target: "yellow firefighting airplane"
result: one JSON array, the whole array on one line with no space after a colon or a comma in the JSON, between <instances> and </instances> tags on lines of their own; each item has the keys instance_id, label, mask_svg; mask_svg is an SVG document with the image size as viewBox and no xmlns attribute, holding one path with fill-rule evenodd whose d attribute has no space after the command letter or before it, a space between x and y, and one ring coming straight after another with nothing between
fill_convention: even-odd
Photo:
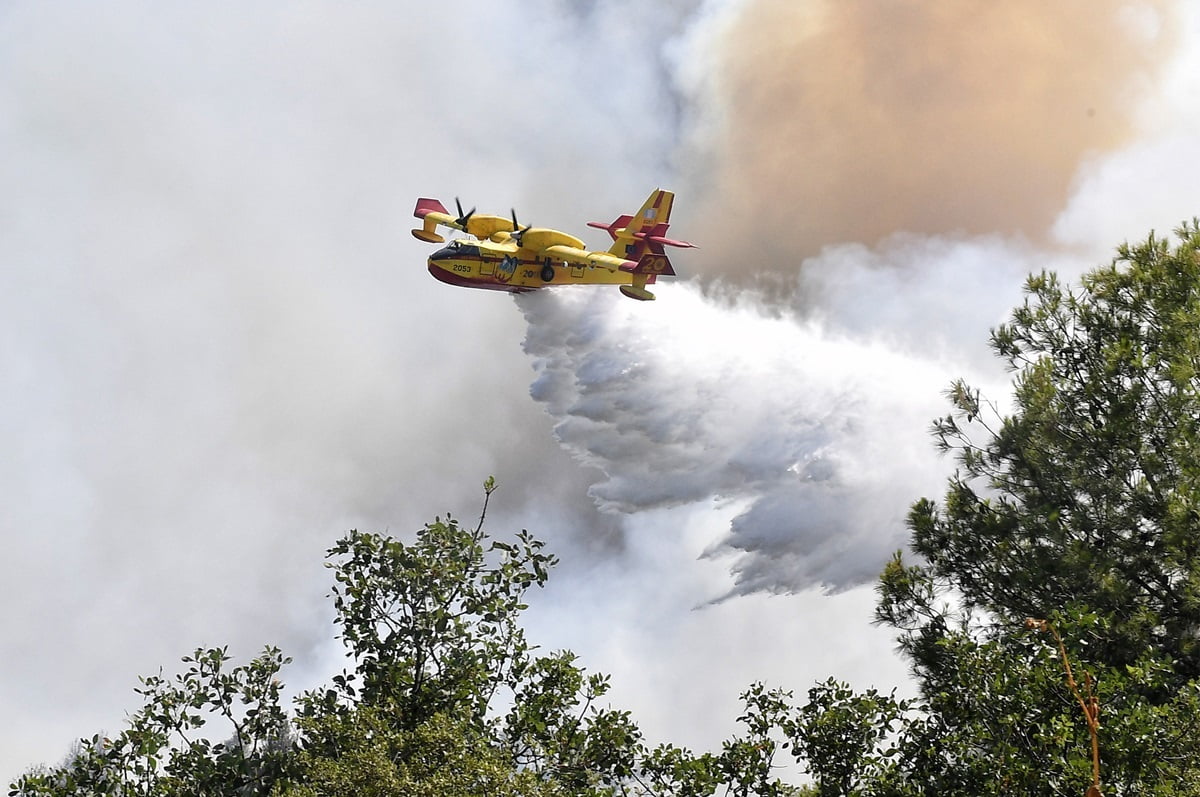
<instances>
[{"instance_id":1,"label":"yellow firefighting airplane","mask_svg":"<svg viewBox=\"0 0 1200 797\"><path fill-rule=\"evenodd\" d=\"M640 300L652 300L656 297L645 288L659 277L676 275L664 250L665 246L692 248L694 244L665 237L674 196L672 192L655 189L636 216L622 215L610 224L589 221L588 226L606 230L614 242L607 252L589 251L580 239L556 230L518 225L515 210L510 218L476 214L474 208L465 213L456 198L457 216L451 215L438 199L418 198L413 216L423 220L423 227L411 230L415 238L432 243L445 243L445 239L435 231L438 225L466 232L468 237L455 239L428 257L428 269L436 279L454 285L523 293L549 286L576 284L618 285L624 296Z\"/></svg>"}]
</instances>

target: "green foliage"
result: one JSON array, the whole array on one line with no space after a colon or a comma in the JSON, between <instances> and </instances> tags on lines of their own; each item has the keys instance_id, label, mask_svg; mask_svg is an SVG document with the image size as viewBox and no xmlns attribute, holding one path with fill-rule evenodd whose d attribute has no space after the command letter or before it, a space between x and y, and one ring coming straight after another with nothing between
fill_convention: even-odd
<instances>
[{"instance_id":1,"label":"green foliage","mask_svg":"<svg viewBox=\"0 0 1200 797\"><path fill-rule=\"evenodd\" d=\"M381 535L351 531L328 551L339 634L353 665L325 686L297 697L294 720L281 706L278 673L287 660L271 647L249 665L229 668L226 650L199 651L183 660L190 668L172 680L159 675L142 678L143 708L131 716L128 728L115 738L86 738L63 766L33 770L11 785L13 795L262 795L313 797L320 795L601 795L628 792L643 752L640 732L627 713L599 705L609 688L607 676L586 673L569 650L541 655L526 641L520 619L527 590L544 585L555 560L524 530L511 541L491 540L483 533L487 501L473 529L448 517L424 526L410 544ZM227 741L215 744L199 735L212 733L214 721L225 722ZM484 493L489 499L496 484L489 478Z\"/></svg>"},{"instance_id":2,"label":"green foliage","mask_svg":"<svg viewBox=\"0 0 1200 797\"><path fill-rule=\"evenodd\" d=\"M954 411L934 426L942 447L956 452L961 467L940 509L926 502L913 510L913 544L931 580L952 583L966 604L1013 623L1026 616L1042 617L1073 602L1109 618L1103 637L1094 641L1106 662L1125 663L1149 647L1171 657L1182 683L1200 675L1200 380L1200 231L1194 223L1180 228L1176 248L1153 235L1143 244L1121 246L1113 263L1086 276L1079 292L1066 291L1053 274L1041 274L1028 280L1029 300L993 333L993 347L1015 372L1015 413L1002 418L981 404L978 392L959 382L949 391Z\"/></svg>"},{"instance_id":3,"label":"green foliage","mask_svg":"<svg viewBox=\"0 0 1200 797\"><path fill-rule=\"evenodd\" d=\"M518 679L529 660L529 648L518 622L527 588L544 584L554 559L541 551L542 545L523 530L514 543L494 542L486 549L482 525L470 530L449 518L425 526L411 545L389 538L352 531L329 551L335 581L334 602L343 641L356 663L356 671L336 680L339 697L392 708L404 722L418 722L441 711L465 709L473 718L482 719L497 685ZM488 562L488 554L499 554L498 561Z\"/></svg>"},{"instance_id":4,"label":"green foliage","mask_svg":"<svg viewBox=\"0 0 1200 797\"><path fill-rule=\"evenodd\" d=\"M848 685L832 679L809 690L809 702L800 708L792 734L796 757L806 761L818 784L817 794L823 797L859 793L864 783L887 776L896 765L899 748L894 745L893 737L900 723L913 709L909 702L896 700L894 695L885 696L872 689L860 694L852 691Z\"/></svg>"},{"instance_id":5,"label":"green foliage","mask_svg":"<svg viewBox=\"0 0 1200 797\"><path fill-rule=\"evenodd\" d=\"M483 516L473 529L448 518L426 525L411 544L372 534L352 532L329 551L335 582L333 597L342 638L355 663L353 670L337 676L330 687L303 695L298 702L303 764L311 776L363 777L356 763L342 773L347 733L361 733L364 725L397 768L381 770L380 793L388 793L389 783L414 779L409 762L413 739L426 739L432 722L441 729L452 728L465 746L463 759L488 764L469 775L497 790L498 772L506 772L504 783L521 794L535 786L564 794L590 794L628 779L633 770L641 735L626 713L596 706L609 687L606 676L586 675L569 651L540 655L528 644L519 621L527 589L544 585L555 560L524 530L512 542L490 541L483 532ZM371 791L360 782L357 791Z\"/></svg>"},{"instance_id":6,"label":"green foliage","mask_svg":"<svg viewBox=\"0 0 1200 797\"><path fill-rule=\"evenodd\" d=\"M1152 236L1143 244L1121 246L1113 263L1084 277L1080 291L1067 291L1052 273L1030 277L1027 300L992 336L993 347L1015 373L1013 411L1005 416L962 381L948 391L953 411L933 426L941 449L956 454L959 466L941 505L919 500L908 516L916 565L897 556L881 575L878 620L899 630L901 647L911 658L923 699L921 716L905 725L898 740L903 752L902 794L1000 790L1021 795L1084 789L1092 780L1093 758L1083 688L1091 688L1102 713L1096 740L1103 786L1122 794L1199 794L1200 749L1189 740L1200 725L1195 696L1200 665L1200 229L1194 222L1179 229L1177 246ZM1065 660L1052 639L1023 630L1026 617L1047 618L1064 641Z\"/></svg>"},{"instance_id":7,"label":"green foliage","mask_svg":"<svg viewBox=\"0 0 1200 797\"><path fill-rule=\"evenodd\" d=\"M266 794L272 784L288 779L292 765L290 728L280 700L279 670L288 662L277 649L269 648L247 665L228 668L229 657L224 649L199 650L182 660L190 667L172 680L159 675L143 677L138 691L145 699L145 706L129 718L129 728L113 738L95 736L80 741L78 748L62 767L29 773L13 784L11 794L53 797L83 794L108 795L197 795ZM216 743L196 736L197 731L212 731L211 722L222 728L227 741Z\"/></svg>"},{"instance_id":8,"label":"green foliage","mask_svg":"<svg viewBox=\"0 0 1200 797\"><path fill-rule=\"evenodd\" d=\"M282 797L314 797L328 795L443 797L450 795L496 795L500 797L529 797L556 794L552 787L539 780L533 772L515 770L509 755L470 722L438 713L410 730L398 728L393 717L373 706L360 706L352 712L300 720L302 732L318 732L326 742L336 744L336 751L303 749L298 754L301 777L281 791Z\"/></svg>"}]
</instances>

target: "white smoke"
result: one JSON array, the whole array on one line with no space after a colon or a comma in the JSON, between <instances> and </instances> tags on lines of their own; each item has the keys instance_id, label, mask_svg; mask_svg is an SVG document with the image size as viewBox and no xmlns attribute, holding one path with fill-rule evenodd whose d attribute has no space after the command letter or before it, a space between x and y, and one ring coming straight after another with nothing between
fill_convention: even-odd
<instances>
[{"instance_id":1,"label":"white smoke","mask_svg":"<svg viewBox=\"0 0 1200 797\"><path fill-rule=\"evenodd\" d=\"M633 30L609 3L585 9L553 0L516 6L467 0L442 13L406 4L120 2L103 5L20 1L0 4L0 519L0 600L0 780L65 753L73 737L119 726L139 674L167 668L197 645L225 644L244 657L268 642L285 648L313 682L328 676L309 665L332 634L322 551L350 527L406 533L436 513L476 511L483 478L494 473L503 485L492 515L498 531L528 525L564 554L592 533L609 549L619 533L583 494L589 478L551 438L548 419L528 397L521 318L504 296L447 288L425 273L426 248L408 236L414 198L427 195L516 208L548 223L575 224L591 204L572 211L563 196L643 193L647 175L665 171L678 114L667 113L658 43L686 22L691 4L624 9L645 23Z\"/></svg>"}]
</instances>

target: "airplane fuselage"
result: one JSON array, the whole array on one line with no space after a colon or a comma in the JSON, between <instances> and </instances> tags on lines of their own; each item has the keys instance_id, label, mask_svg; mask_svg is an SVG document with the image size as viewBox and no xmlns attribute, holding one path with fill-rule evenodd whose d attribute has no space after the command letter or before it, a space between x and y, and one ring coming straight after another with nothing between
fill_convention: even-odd
<instances>
[{"instance_id":1,"label":"airplane fuselage","mask_svg":"<svg viewBox=\"0 0 1200 797\"><path fill-rule=\"evenodd\" d=\"M628 272L554 260L549 258L537 259L510 242L497 243L460 238L452 241L428 257L428 269L432 276L443 282L458 286L514 292L526 292L549 286L576 284L629 285L633 278Z\"/></svg>"}]
</instances>

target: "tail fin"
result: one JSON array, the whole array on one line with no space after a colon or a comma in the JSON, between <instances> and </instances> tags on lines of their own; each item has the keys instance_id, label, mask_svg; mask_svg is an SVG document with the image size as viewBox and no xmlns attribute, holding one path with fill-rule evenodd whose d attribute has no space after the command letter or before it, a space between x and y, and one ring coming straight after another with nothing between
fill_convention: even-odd
<instances>
[{"instance_id":1,"label":"tail fin","mask_svg":"<svg viewBox=\"0 0 1200 797\"><path fill-rule=\"evenodd\" d=\"M589 226L608 231L614 242L608 253L628 260L639 261L647 253L662 255L664 246L693 247L691 243L666 238L665 233L668 227L674 196L673 192L657 189L648 197L636 216L621 215L610 224L589 221ZM667 271L661 271L655 273L674 273Z\"/></svg>"}]
</instances>

